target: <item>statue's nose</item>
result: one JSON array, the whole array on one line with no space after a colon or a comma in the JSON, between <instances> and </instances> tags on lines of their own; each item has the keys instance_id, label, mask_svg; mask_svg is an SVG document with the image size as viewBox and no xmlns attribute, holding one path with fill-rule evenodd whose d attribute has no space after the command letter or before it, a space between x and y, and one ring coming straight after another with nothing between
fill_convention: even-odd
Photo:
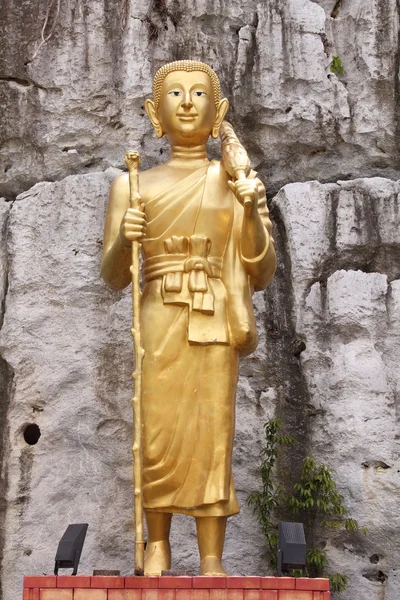
<instances>
[{"instance_id":1,"label":"statue's nose","mask_svg":"<svg viewBox=\"0 0 400 600\"><path fill-rule=\"evenodd\" d=\"M189 92L185 92L183 97L182 106L182 107L187 108L191 108L193 105L190 93Z\"/></svg>"}]
</instances>

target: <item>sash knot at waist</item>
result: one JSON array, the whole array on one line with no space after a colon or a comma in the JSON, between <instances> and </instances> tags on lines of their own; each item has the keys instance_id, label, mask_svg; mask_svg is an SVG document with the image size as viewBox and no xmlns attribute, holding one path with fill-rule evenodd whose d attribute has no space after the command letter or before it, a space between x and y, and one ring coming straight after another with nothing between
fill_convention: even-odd
<instances>
[{"instance_id":1,"label":"sash knot at waist","mask_svg":"<svg viewBox=\"0 0 400 600\"><path fill-rule=\"evenodd\" d=\"M208 314L214 314L214 295L207 278L221 278L222 257L208 256L211 248L211 240L206 236L195 234L189 237L185 236L173 236L164 241L165 254L152 257L145 260L143 267L143 279L145 283L157 278L163 277L162 290L164 303L183 304L188 304L192 310L196 310ZM187 285L183 285L187 279ZM189 274L185 278L184 274Z\"/></svg>"}]
</instances>

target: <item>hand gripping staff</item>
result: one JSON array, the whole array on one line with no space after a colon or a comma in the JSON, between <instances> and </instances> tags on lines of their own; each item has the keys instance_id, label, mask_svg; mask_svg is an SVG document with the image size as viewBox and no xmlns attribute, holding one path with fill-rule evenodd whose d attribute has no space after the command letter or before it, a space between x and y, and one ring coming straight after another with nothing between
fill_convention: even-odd
<instances>
[{"instance_id":1,"label":"hand gripping staff","mask_svg":"<svg viewBox=\"0 0 400 600\"><path fill-rule=\"evenodd\" d=\"M134 357L135 369L132 375L134 382L134 395L132 399L132 404L134 424L134 441L132 450L133 456L135 526L135 553L134 566L136 575L144 575L144 549L142 479L142 422L141 407L142 385L142 363L144 355L144 350L141 343L140 312L140 299L141 295L140 284L140 266L139 262L141 243L135 239L132 243L132 264L130 268L132 279L132 293L133 327L131 331L134 342ZM139 182L138 171L140 164L140 157L138 153L130 151L125 154L125 160L129 173L130 208L140 209Z\"/></svg>"}]
</instances>

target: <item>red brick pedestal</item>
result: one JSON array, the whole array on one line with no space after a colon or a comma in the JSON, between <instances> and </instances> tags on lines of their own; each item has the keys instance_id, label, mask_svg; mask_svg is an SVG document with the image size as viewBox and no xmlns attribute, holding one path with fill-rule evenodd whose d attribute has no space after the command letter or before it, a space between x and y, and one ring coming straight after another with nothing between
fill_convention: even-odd
<instances>
[{"instance_id":1,"label":"red brick pedestal","mask_svg":"<svg viewBox=\"0 0 400 600\"><path fill-rule=\"evenodd\" d=\"M292 578L288 577L241 577L237 576L225 577L142 577L86 576L24 576L23 600L330 600L329 579Z\"/></svg>"}]
</instances>

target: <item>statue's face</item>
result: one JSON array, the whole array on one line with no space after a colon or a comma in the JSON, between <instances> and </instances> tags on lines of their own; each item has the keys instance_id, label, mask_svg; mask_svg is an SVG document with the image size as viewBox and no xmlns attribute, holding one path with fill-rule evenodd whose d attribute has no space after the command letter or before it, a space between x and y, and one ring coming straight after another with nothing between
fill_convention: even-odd
<instances>
[{"instance_id":1,"label":"statue's face","mask_svg":"<svg viewBox=\"0 0 400 600\"><path fill-rule=\"evenodd\" d=\"M196 145L205 144L211 132L216 116L217 111L214 101L212 85L210 78L205 72L197 71L187 72L185 70L168 73L163 82L157 115L163 130L172 145Z\"/></svg>"}]
</instances>

